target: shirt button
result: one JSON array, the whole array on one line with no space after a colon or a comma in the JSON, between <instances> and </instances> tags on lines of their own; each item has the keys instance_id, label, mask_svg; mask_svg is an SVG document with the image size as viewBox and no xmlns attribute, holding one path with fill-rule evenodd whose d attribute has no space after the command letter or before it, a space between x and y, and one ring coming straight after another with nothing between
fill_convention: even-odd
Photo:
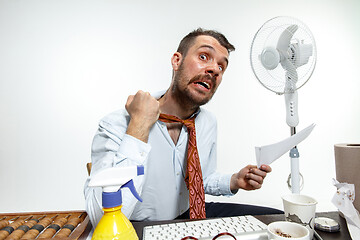
<instances>
[{"instance_id":1,"label":"shirt button","mask_svg":"<svg viewBox=\"0 0 360 240\"><path fill-rule=\"evenodd\" d=\"M140 152L141 157L144 157L145 153L144 152Z\"/></svg>"},{"instance_id":2,"label":"shirt button","mask_svg":"<svg viewBox=\"0 0 360 240\"><path fill-rule=\"evenodd\" d=\"M179 176L181 174L179 172L175 175Z\"/></svg>"}]
</instances>

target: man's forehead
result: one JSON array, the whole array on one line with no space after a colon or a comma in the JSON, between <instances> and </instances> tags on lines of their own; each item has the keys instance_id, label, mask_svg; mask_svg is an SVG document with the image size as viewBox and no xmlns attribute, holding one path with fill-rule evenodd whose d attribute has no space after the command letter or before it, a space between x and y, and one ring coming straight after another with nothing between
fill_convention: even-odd
<instances>
[{"instance_id":1,"label":"man's forehead","mask_svg":"<svg viewBox=\"0 0 360 240\"><path fill-rule=\"evenodd\" d=\"M206 35L201 35L196 37L193 47L196 50L202 48L206 48L211 49L215 51L220 52L226 56L227 58L229 54L227 49L218 42L214 37Z\"/></svg>"}]
</instances>

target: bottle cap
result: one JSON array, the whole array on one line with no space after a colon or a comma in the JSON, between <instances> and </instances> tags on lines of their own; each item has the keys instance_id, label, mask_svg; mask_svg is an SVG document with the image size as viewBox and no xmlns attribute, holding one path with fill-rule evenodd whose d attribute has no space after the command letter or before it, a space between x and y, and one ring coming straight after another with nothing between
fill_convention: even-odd
<instances>
[{"instance_id":1,"label":"bottle cap","mask_svg":"<svg viewBox=\"0 0 360 240\"><path fill-rule=\"evenodd\" d=\"M105 208L110 208L120 206L122 203L122 196L120 188L117 192L103 192L102 195L102 206Z\"/></svg>"}]
</instances>

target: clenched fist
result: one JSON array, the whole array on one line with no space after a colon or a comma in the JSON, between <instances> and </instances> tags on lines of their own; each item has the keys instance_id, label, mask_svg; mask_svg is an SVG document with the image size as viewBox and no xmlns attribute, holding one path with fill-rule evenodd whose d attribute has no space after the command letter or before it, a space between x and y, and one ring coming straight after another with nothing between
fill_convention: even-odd
<instances>
[{"instance_id":1,"label":"clenched fist","mask_svg":"<svg viewBox=\"0 0 360 240\"><path fill-rule=\"evenodd\" d=\"M130 95L127 100L125 107L128 112L130 116L130 121L126 133L143 141L147 142L150 129L154 124L158 120L160 112L159 103L155 98L150 95L150 93L139 90L135 95Z\"/></svg>"}]
</instances>

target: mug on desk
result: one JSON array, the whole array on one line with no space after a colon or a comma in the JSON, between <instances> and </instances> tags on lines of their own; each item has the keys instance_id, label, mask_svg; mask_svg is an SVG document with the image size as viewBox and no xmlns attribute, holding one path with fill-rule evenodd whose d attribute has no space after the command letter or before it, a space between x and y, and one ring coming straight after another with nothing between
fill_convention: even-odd
<instances>
[{"instance_id":1,"label":"mug on desk","mask_svg":"<svg viewBox=\"0 0 360 240\"><path fill-rule=\"evenodd\" d=\"M296 223L285 221L279 221L277 222L273 222L269 224L267 229L268 239L271 240L286 240L290 239L297 240L310 240L310 233L308 229L306 227Z\"/></svg>"},{"instance_id":2,"label":"mug on desk","mask_svg":"<svg viewBox=\"0 0 360 240\"><path fill-rule=\"evenodd\" d=\"M284 210L285 216L285 220L290 222L294 222L300 224L304 226L309 230L310 234L310 239L314 238L313 237L314 231L314 226L316 207L317 201L313 198L305 195L297 194L291 194L282 197L283 201Z\"/></svg>"}]
</instances>

